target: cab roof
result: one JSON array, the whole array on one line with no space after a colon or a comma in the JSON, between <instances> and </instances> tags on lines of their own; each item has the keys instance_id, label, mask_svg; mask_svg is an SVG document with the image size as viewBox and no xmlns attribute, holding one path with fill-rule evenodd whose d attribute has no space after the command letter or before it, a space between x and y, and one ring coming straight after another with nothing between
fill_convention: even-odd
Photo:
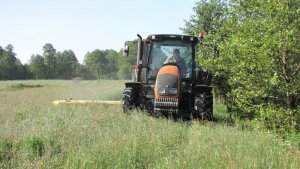
<instances>
[{"instance_id":1,"label":"cab roof","mask_svg":"<svg viewBox=\"0 0 300 169\"><path fill-rule=\"evenodd\" d=\"M153 34L149 35L146 39L146 41L157 41L174 40L179 40L187 42L191 42L195 43L199 42L199 38L195 36L188 35L172 34Z\"/></svg>"}]
</instances>

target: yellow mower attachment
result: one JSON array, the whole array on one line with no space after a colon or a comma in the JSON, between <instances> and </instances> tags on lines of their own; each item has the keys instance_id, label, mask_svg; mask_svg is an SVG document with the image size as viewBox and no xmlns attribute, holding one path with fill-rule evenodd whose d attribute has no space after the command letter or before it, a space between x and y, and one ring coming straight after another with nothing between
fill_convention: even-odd
<instances>
[{"instance_id":1,"label":"yellow mower attachment","mask_svg":"<svg viewBox=\"0 0 300 169\"><path fill-rule=\"evenodd\" d=\"M95 100L76 100L70 99L67 99L63 100L56 100L52 102L53 107L54 106L69 105L81 105L92 104L90 103L95 104L102 104L117 105L121 105L121 101L111 101Z\"/></svg>"}]
</instances>

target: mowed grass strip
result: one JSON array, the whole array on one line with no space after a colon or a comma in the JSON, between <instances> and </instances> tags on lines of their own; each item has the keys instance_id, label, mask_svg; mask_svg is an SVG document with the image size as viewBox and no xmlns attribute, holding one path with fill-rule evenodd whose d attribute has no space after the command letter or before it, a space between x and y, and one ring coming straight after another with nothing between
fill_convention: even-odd
<instances>
[{"instance_id":1,"label":"mowed grass strip","mask_svg":"<svg viewBox=\"0 0 300 169\"><path fill-rule=\"evenodd\" d=\"M46 86L39 88L28 88L16 91L6 90L0 91L0 162L1 168L122 168L300 168L300 154L298 149L279 140L273 135L265 132L248 129L243 130L238 127L232 127L222 123L193 121L189 122L174 121L169 119L151 117L142 112L133 111L128 115L123 114L120 106L112 105L94 104L82 106L67 106L53 107L50 102L54 99L61 99L65 97L74 97L74 99L90 99L120 98L124 85L124 81L109 81L110 85L102 81L84 81L79 84L69 81ZM222 106L215 110L222 111Z\"/></svg>"}]
</instances>

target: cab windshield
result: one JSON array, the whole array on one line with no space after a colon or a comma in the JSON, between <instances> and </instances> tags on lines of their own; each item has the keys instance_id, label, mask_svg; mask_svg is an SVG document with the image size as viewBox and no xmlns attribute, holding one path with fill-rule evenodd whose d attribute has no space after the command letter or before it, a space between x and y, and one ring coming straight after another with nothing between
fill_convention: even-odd
<instances>
[{"instance_id":1,"label":"cab windshield","mask_svg":"<svg viewBox=\"0 0 300 169\"><path fill-rule=\"evenodd\" d=\"M191 77L192 67L192 52L193 48L191 43L184 42L180 41L165 41L163 42L153 42L151 45L150 53L148 63L149 71L148 75L152 77L156 75L159 69L166 63L171 62L176 63L179 67L181 73L181 77L184 78L189 78Z\"/></svg>"}]
</instances>

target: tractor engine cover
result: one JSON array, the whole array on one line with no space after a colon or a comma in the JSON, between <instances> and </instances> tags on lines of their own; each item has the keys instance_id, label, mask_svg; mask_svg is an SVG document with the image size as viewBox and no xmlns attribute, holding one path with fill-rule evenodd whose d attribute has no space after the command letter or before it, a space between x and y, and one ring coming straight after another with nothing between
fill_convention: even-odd
<instances>
[{"instance_id":1,"label":"tractor engine cover","mask_svg":"<svg viewBox=\"0 0 300 169\"><path fill-rule=\"evenodd\" d=\"M162 67L159 71L157 75L155 86L155 95L154 108L154 112L159 113L167 114L178 113L178 103L181 95L180 91L181 87L181 82L180 71L177 65L171 64L166 64L166 65Z\"/></svg>"}]
</instances>

